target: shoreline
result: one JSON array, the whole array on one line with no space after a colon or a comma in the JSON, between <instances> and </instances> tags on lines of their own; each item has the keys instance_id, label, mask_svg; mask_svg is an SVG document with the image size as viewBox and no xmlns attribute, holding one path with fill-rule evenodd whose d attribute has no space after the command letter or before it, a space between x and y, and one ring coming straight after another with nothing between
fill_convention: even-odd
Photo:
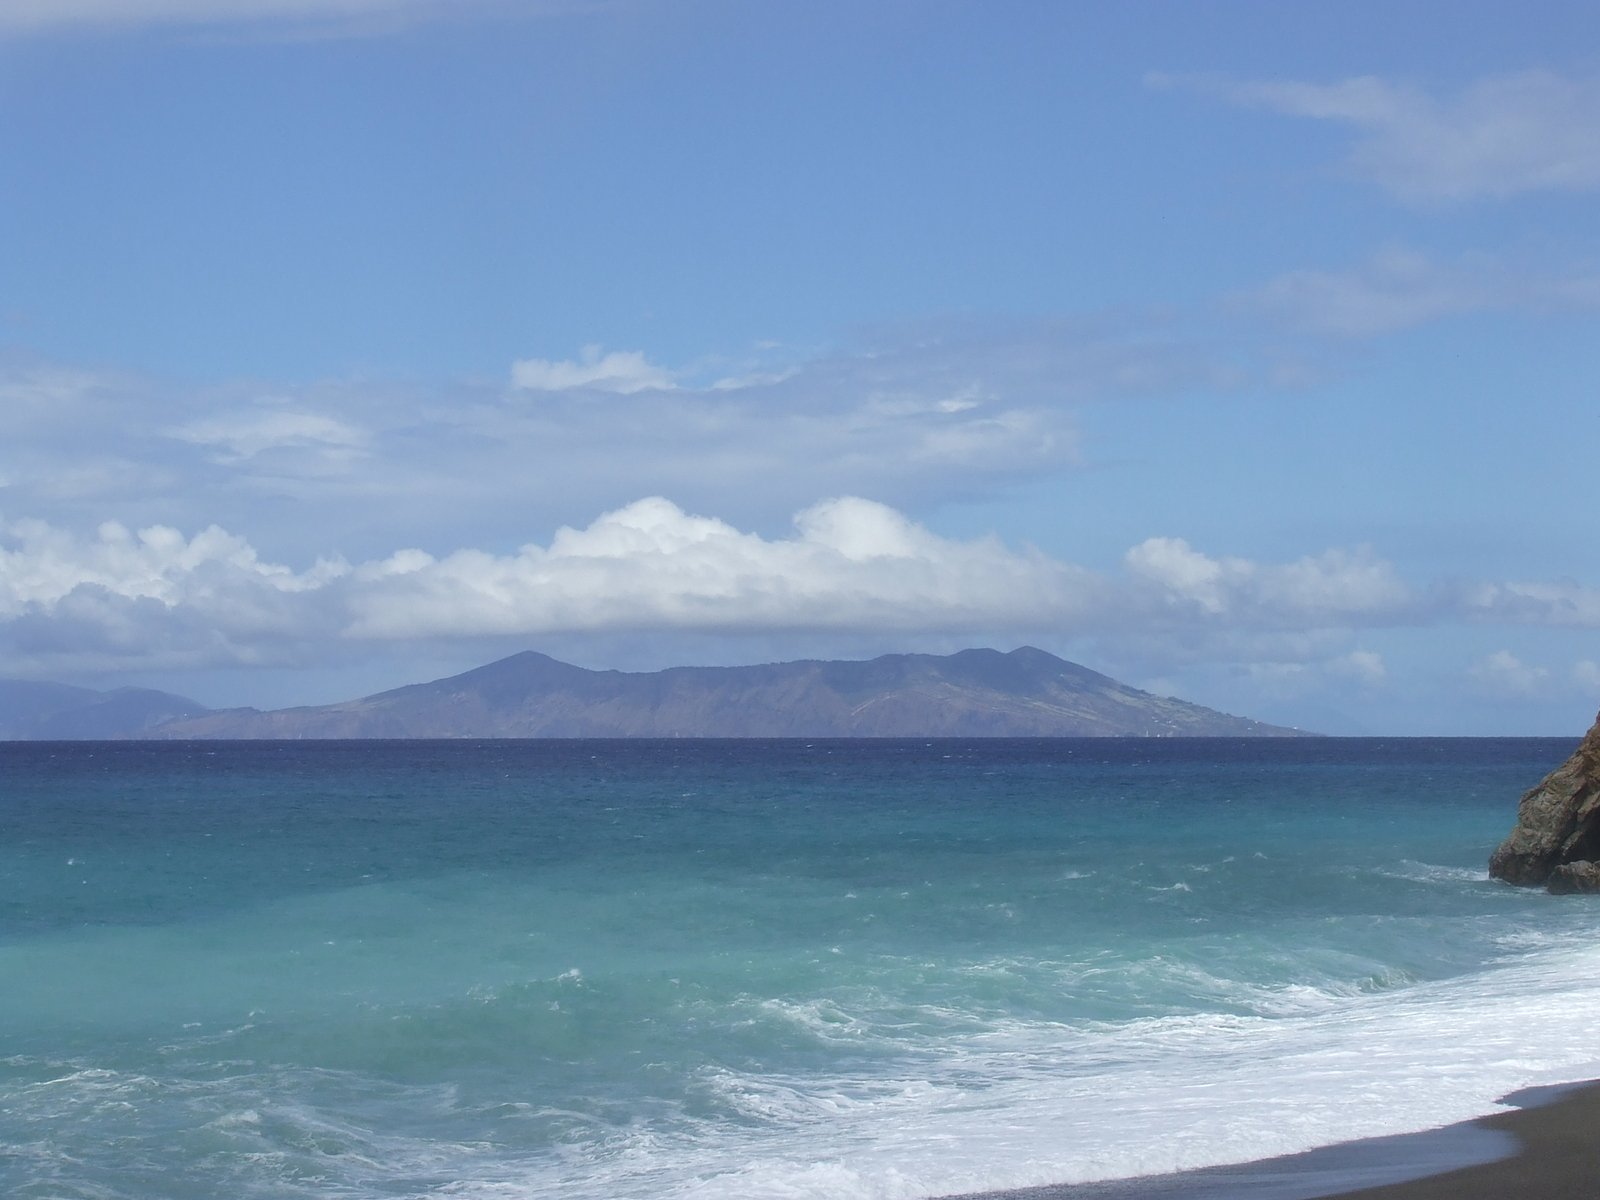
<instances>
[{"instance_id":1,"label":"shoreline","mask_svg":"<svg viewBox=\"0 0 1600 1200\"><path fill-rule=\"evenodd\" d=\"M1522 1089L1501 1099L1507 1110L1438 1129L1332 1145L1290 1155L1170 1174L949 1196L942 1200L1505 1200L1574 1200L1600 1196L1600 1147L1594 1133L1600 1126L1600 1079L1586 1082Z\"/></svg>"}]
</instances>

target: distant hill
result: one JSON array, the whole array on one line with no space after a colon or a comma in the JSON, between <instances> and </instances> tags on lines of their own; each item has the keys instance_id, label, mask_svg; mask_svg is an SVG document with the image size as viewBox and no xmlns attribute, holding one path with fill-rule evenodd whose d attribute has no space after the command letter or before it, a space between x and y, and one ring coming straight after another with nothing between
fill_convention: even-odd
<instances>
[{"instance_id":1,"label":"distant hill","mask_svg":"<svg viewBox=\"0 0 1600 1200\"><path fill-rule=\"evenodd\" d=\"M1009 652L975 648L947 656L896 654L865 661L806 661L743 667L681 667L649 673L586 670L534 652L524 652L455 676L341 703L263 712L252 709L218 710L140 727L120 736L174 738L298 739L615 737L1294 736L1301 733L1144 692L1035 648Z\"/></svg>"},{"instance_id":2,"label":"distant hill","mask_svg":"<svg viewBox=\"0 0 1600 1200\"><path fill-rule=\"evenodd\" d=\"M132 688L103 691L45 682L0 680L0 740L68 740L136 738L146 736L165 723L206 713L210 710L187 698L155 690Z\"/></svg>"}]
</instances>

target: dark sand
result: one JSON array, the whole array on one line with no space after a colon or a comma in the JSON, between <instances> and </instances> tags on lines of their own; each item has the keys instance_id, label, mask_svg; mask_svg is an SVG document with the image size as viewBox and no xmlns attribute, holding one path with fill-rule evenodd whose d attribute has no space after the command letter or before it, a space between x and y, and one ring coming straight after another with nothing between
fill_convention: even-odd
<instances>
[{"instance_id":1,"label":"dark sand","mask_svg":"<svg viewBox=\"0 0 1600 1200\"><path fill-rule=\"evenodd\" d=\"M1520 1094L1507 1099L1514 1103L1525 1099L1532 1105L1481 1119L1472 1125L1512 1135L1518 1145L1510 1157L1388 1186L1339 1193L1351 1200L1504 1200L1588 1200L1600 1195L1600 1081L1569 1089L1555 1089L1560 1094L1548 1103L1540 1103L1543 1097Z\"/></svg>"},{"instance_id":2,"label":"dark sand","mask_svg":"<svg viewBox=\"0 0 1600 1200\"><path fill-rule=\"evenodd\" d=\"M1517 1108L1446 1129L1331 1146L1305 1153L1228 1167L1092 1184L1031 1188L988 1194L982 1200L1310 1200L1337 1196L1341 1200L1600 1200L1600 1081L1567 1087L1532 1089L1505 1098Z\"/></svg>"}]
</instances>

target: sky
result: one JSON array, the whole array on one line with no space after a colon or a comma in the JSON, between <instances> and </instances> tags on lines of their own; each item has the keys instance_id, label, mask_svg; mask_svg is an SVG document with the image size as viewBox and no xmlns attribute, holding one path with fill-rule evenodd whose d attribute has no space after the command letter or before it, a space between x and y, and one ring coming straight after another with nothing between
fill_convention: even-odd
<instances>
[{"instance_id":1,"label":"sky","mask_svg":"<svg viewBox=\"0 0 1600 1200\"><path fill-rule=\"evenodd\" d=\"M526 648L594 668L647 669L1032 644L1144 688L1264 720L1335 734L1580 735L1600 706L1600 554L1593 464L1600 439L1600 5L1548 2L860 0L0 0L0 676L172 690L213 706L324 703L459 671Z\"/></svg>"}]
</instances>

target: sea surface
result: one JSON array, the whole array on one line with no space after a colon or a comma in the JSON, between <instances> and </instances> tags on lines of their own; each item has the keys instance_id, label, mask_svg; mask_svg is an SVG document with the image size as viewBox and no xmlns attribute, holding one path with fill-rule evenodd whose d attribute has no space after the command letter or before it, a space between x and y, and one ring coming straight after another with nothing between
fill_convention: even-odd
<instances>
[{"instance_id":1,"label":"sea surface","mask_svg":"<svg viewBox=\"0 0 1600 1200\"><path fill-rule=\"evenodd\" d=\"M1171 1171L1430 1127L1488 1112L1511 1090L1600 1074L1600 901L1508 888L1486 878L1486 855L1511 826L1517 797L1568 754L1577 739L1050 740L0 744L0 1195L56 1200L319 1198L910 1198Z\"/></svg>"}]
</instances>

